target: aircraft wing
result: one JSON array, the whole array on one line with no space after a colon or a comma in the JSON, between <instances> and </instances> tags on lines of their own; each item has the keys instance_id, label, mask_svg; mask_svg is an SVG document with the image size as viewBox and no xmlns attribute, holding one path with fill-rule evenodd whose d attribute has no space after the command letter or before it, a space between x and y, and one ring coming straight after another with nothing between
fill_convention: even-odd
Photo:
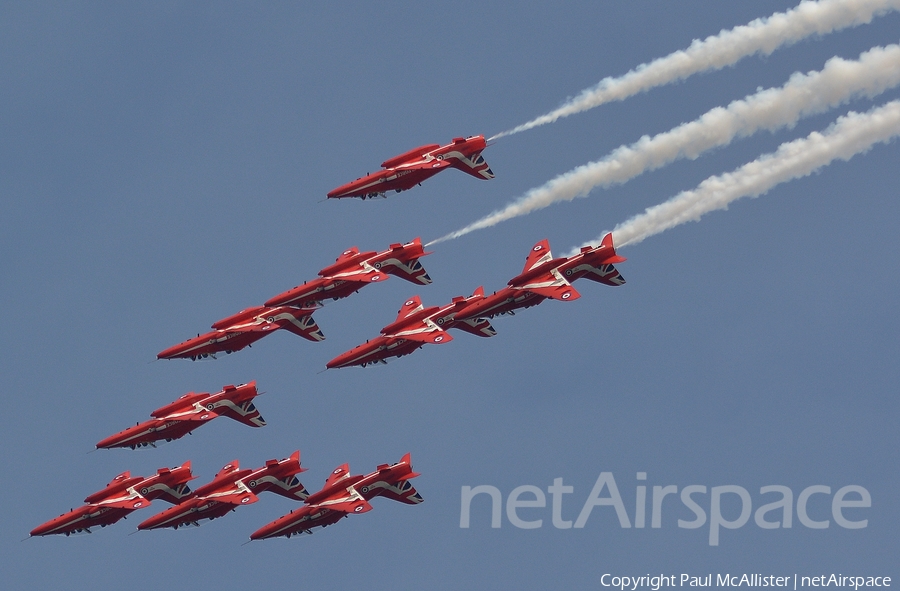
<instances>
[{"instance_id":1,"label":"aircraft wing","mask_svg":"<svg viewBox=\"0 0 900 591\"><path fill-rule=\"evenodd\" d=\"M382 162L381 167L385 169L393 168L410 162L414 162L419 159L424 159L424 155L440 148L440 144L430 144L421 146L408 151Z\"/></svg>"},{"instance_id":2,"label":"aircraft wing","mask_svg":"<svg viewBox=\"0 0 900 591\"><path fill-rule=\"evenodd\" d=\"M225 465L214 477L213 482L218 479L226 475L239 471L239 460L235 460Z\"/></svg>"},{"instance_id":3,"label":"aircraft wing","mask_svg":"<svg viewBox=\"0 0 900 591\"><path fill-rule=\"evenodd\" d=\"M133 510L141 508L151 505L150 500L137 491L132 485L122 491L119 495L102 500L91 502L90 505L97 507L127 509Z\"/></svg>"},{"instance_id":4,"label":"aircraft wing","mask_svg":"<svg viewBox=\"0 0 900 591\"><path fill-rule=\"evenodd\" d=\"M386 274L368 265L361 265L358 269L346 272L329 275L328 278L363 283L372 283L388 279Z\"/></svg>"},{"instance_id":5,"label":"aircraft wing","mask_svg":"<svg viewBox=\"0 0 900 591\"><path fill-rule=\"evenodd\" d=\"M403 304L398 313L397 320L383 329L382 334L389 337L400 338L426 343L432 343L436 344L452 340L452 336L445 331L427 317L417 322L412 320L408 324L402 322L424 309L419 296L413 296Z\"/></svg>"},{"instance_id":6,"label":"aircraft wing","mask_svg":"<svg viewBox=\"0 0 900 591\"><path fill-rule=\"evenodd\" d=\"M98 503L98 505L106 508L133 509L144 508L151 505L151 501L140 495L137 495L132 497L116 499L109 502Z\"/></svg>"},{"instance_id":7,"label":"aircraft wing","mask_svg":"<svg viewBox=\"0 0 900 591\"><path fill-rule=\"evenodd\" d=\"M360 253L358 247L354 246L349 249L345 251L336 259L335 264L345 263L345 262L354 258Z\"/></svg>"},{"instance_id":8,"label":"aircraft wing","mask_svg":"<svg viewBox=\"0 0 900 591\"><path fill-rule=\"evenodd\" d=\"M162 418L166 420L179 421L206 421L216 418L220 415L203 407L199 408L192 408L189 412L177 413L163 417Z\"/></svg>"},{"instance_id":9,"label":"aircraft wing","mask_svg":"<svg viewBox=\"0 0 900 591\"><path fill-rule=\"evenodd\" d=\"M209 500L214 500L221 503L236 505L242 505L254 503L259 500L257 496L247 488L246 490L240 490L219 495L220 494L211 494L206 497Z\"/></svg>"},{"instance_id":10,"label":"aircraft wing","mask_svg":"<svg viewBox=\"0 0 900 591\"><path fill-rule=\"evenodd\" d=\"M448 342L454 339L451 335L429 319L425 319L420 322L391 333L384 335L396 338L401 338L418 342L432 344L439 344Z\"/></svg>"},{"instance_id":11,"label":"aircraft wing","mask_svg":"<svg viewBox=\"0 0 900 591\"><path fill-rule=\"evenodd\" d=\"M435 158L423 159L401 164L396 167L397 172L417 170L439 170L451 166L451 161L439 157Z\"/></svg>"},{"instance_id":12,"label":"aircraft wing","mask_svg":"<svg viewBox=\"0 0 900 591\"><path fill-rule=\"evenodd\" d=\"M402 320L423 309L423 306L420 297L416 295L411 298L404 303L398 313L396 321Z\"/></svg>"},{"instance_id":13,"label":"aircraft wing","mask_svg":"<svg viewBox=\"0 0 900 591\"><path fill-rule=\"evenodd\" d=\"M363 513L371 510L372 506L369 503L352 485L345 489L336 491L331 495L324 499L318 501L311 505L317 508L324 508L345 513Z\"/></svg>"},{"instance_id":14,"label":"aircraft wing","mask_svg":"<svg viewBox=\"0 0 900 591\"><path fill-rule=\"evenodd\" d=\"M330 485L349 476L349 464L346 463L341 465L332 472L326 480L324 488L326 488Z\"/></svg>"},{"instance_id":15,"label":"aircraft wing","mask_svg":"<svg viewBox=\"0 0 900 591\"><path fill-rule=\"evenodd\" d=\"M575 300L579 298L580 294L555 268L547 273L534 278L523 284L516 287L545 297L563 301Z\"/></svg>"},{"instance_id":16,"label":"aircraft wing","mask_svg":"<svg viewBox=\"0 0 900 591\"><path fill-rule=\"evenodd\" d=\"M263 322L258 323L254 322L237 326L233 326L218 332L216 339L218 341L222 341L232 337L229 335L236 335L259 332L268 332L278 328L275 324Z\"/></svg>"},{"instance_id":17,"label":"aircraft wing","mask_svg":"<svg viewBox=\"0 0 900 591\"><path fill-rule=\"evenodd\" d=\"M526 263L523 269L523 273L527 272L541 264L546 262L552 260L552 254L550 249L548 240L544 239L534 245L526 259Z\"/></svg>"}]
</instances>

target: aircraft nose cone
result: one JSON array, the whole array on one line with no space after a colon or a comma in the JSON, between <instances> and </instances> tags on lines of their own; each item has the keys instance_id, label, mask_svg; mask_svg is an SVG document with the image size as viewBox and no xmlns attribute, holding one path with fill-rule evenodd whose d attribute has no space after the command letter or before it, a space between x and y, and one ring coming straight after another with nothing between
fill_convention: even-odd
<instances>
[{"instance_id":1,"label":"aircraft nose cone","mask_svg":"<svg viewBox=\"0 0 900 591\"><path fill-rule=\"evenodd\" d=\"M170 359L175 357L181 352L182 346L180 345L175 345L164 350L157 354L157 359Z\"/></svg>"},{"instance_id":2,"label":"aircraft nose cone","mask_svg":"<svg viewBox=\"0 0 900 591\"><path fill-rule=\"evenodd\" d=\"M266 539L272 537L274 532L277 528L278 524L280 520L276 520L275 522L265 525L254 532L250 536L250 540L255 540Z\"/></svg>"},{"instance_id":3,"label":"aircraft nose cone","mask_svg":"<svg viewBox=\"0 0 900 591\"><path fill-rule=\"evenodd\" d=\"M115 436L111 436L104 439L95 445L97 449L103 448L107 449L111 447L115 442Z\"/></svg>"}]
</instances>

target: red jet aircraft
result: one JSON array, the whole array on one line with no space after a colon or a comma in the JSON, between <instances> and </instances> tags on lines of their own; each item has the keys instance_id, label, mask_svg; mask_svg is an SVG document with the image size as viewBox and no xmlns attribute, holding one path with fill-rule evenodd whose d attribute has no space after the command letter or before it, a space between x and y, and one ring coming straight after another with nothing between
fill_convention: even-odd
<instances>
[{"instance_id":1,"label":"red jet aircraft","mask_svg":"<svg viewBox=\"0 0 900 591\"><path fill-rule=\"evenodd\" d=\"M388 274L397 276L410 282L426 285L433 282L418 259L432 253L424 252L420 237L407 244L391 244L388 250L380 252L360 252L358 248L354 247L342 253L335 263L319 271L319 277L269 299L264 305L269 306L313 306L328 298L335 300L349 296L368 284L382 281L388 278Z\"/></svg>"},{"instance_id":2,"label":"red jet aircraft","mask_svg":"<svg viewBox=\"0 0 900 591\"><path fill-rule=\"evenodd\" d=\"M534 306L549 298L565 301L578 299L580 295L569 282L583 277L612 286L622 285L626 282L613 264L627 260L616 254L611 234L607 234L598 247L583 247L577 255L553 259L547 239L540 241L531 250L522 273L509 281L508 286L468 307L456 316L461 319L510 314L516 309Z\"/></svg>"},{"instance_id":3,"label":"red jet aircraft","mask_svg":"<svg viewBox=\"0 0 900 591\"><path fill-rule=\"evenodd\" d=\"M73 510L45 523L31 531L31 536L38 536L56 534L91 533L90 528L96 526L105 527L118 521L135 510L149 506L152 499L161 499L175 505L192 493L186 483L195 478L191 473L191 465L189 461L173 469L163 468L150 478L131 477L130 472L125 472L117 476L102 490L89 496L85 500L86 505Z\"/></svg>"},{"instance_id":4,"label":"red jet aircraft","mask_svg":"<svg viewBox=\"0 0 900 591\"><path fill-rule=\"evenodd\" d=\"M213 331L190 339L160 352L156 357L163 359L187 358L194 360L210 357L215 358L215 354L221 352L229 354L251 345L275 330L284 329L297 335L312 341L322 341L325 337L311 316L316 308L298 308L286 306L267 307L259 306L246 309L236 314L216 322L212 325Z\"/></svg>"},{"instance_id":5,"label":"red jet aircraft","mask_svg":"<svg viewBox=\"0 0 900 591\"><path fill-rule=\"evenodd\" d=\"M264 466L256 470L240 469L237 459L224 466L211 482L198 488L192 495L182 500L179 504L151 517L138 525L139 530L155 529L169 527L176 529L180 526L189 525L198 525L200 520L218 518L242 505L250 504L258 501L257 492L270 491L291 499L303 501L310 495L295 475L306 470L300 466L300 452L296 451L288 458L280 461L275 459L268 460Z\"/></svg>"},{"instance_id":6,"label":"red jet aircraft","mask_svg":"<svg viewBox=\"0 0 900 591\"><path fill-rule=\"evenodd\" d=\"M258 394L255 381L237 386L227 385L216 394L191 392L182 396L177 400L152 412L153 419L128 428L97 443L96 448L130 447L132 449L149 446L156 447L155 442L162 440L169 441L180 438L218 416L226 416L252 427L263 427L266 423L252 402Z\"/></svg>"},{"instance_id":7,"label":"red jet aircraft","mask_svg":"<svg viewBox=\"0 0 900 591\"><path fill-rule=\"evenodd\" d=\"M311 533L313 528L328 526L351 514L363 513L371 510L370 500L379 495L407 504L419 504L424 500L408 480L420 475L412 471L410 456L408 452L398 463L379 465L374 472L367 475L349 475L349 464L343 464L333 471L322 489L306 498L304 506L260 528L249 537L254 540L283 536L288 537L302 532Z\"/></svg>"},{"instance_id":8,"label":"red jet aircraft","mask_svg":"<svg viewBox=\"0 0 900 591\"><path fill-rule=\"evenodd\" d=\"M486 319L477 317L463 320L458 315L484 298L483 287L478 287L471 297L455 297L450 304L440 307L436 306L424 308L419 297L415 296L404 303L400 310L396 321L381 330L381 335L340 355L327 363L327 368L339 368L357 365L362 367L379 362L385 363L388 357L399 357L413 352L427 343L439 344L449 342L453 338L445 331L450 328L456 328L481 337L491 337L497 333Z\"/></svg>"},{"instance_id":9,"label":"red jet aircraft","mask_svg":"<svg viewBox=\"0 0 900 591\"><path fill-rule=\"evenodd\" d=\"M422 146L390 159L381 164L383 170L365 176L335 189L328 193L327 198L359 197L363 199L379 196L384 197L387 192L393 190L399 192L409 189L448 167L452 167L467 173L477 178L486 180L494 178L492 171L481 155L487 144L483 135L454 138L451 144L443 146L436 144Z\"/></svg>"}]
</instances>

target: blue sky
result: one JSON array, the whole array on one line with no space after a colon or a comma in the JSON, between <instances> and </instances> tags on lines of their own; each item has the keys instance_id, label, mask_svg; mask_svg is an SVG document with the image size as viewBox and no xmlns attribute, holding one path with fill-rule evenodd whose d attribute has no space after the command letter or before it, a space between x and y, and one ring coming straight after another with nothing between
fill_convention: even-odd
<instances>
[{"instance_id":1,"label":"blue sky","mask_svg":"<svg viewBox=\"0 0 900 591\"><path fill-rule=\"evenodd\" d=\"M7 419L3 431L0 581L5 589L149 589L167 585L213 588L303 584L313 588L598 588L601 574L712 572L896 575L898 367L897 143L889 144L623 250L623 288L580 282L577 302L552 302L492 321L499 335L485 340L460 333L446 346L431 346L382 367L321 371L328 360L377 334L411 294L434 306L483 286L490 293L519 272L530 246L545 237L559 254L656 203L831 123L838 115L898 98L895 90L670 166L618 186L437 245L422 262L435 282L424 288L393 278L315 312L327 340L316 344L282 333L216 362L153 361L157 352L313 276L352 244L371 251L419 236L428 241L467 224L556 175L765 87L782 85L794 71L818 70L834 54L853 59L872 46L896 43L900 14L803 43L500 140L483 153L497 177L487 183L451 170L388 200L322 202L327 192L413 146L502 131L537 116L606 76L617 75L709 35L792 6L793 2L698 3L484 4L480 3L317 6L184 3L97 5L5 4L0 10L0 298ZM375 510L305 537L241 545L253 530L292 509L291 501L272 495L197 529L128 533L160 506L88 536L22 539L35 526L71 508L123 470L144 474L191 459L201 484L232 458L252 468L302 449L303 483L313 491L343 461L359 474L411 452L424 505L411 507L376 498ZM612 472L633 520L635 486L741 485L759 507L764 487L864 486L872 496L865 529L802 527L766 531L753 524L722 532L719 547L708 545L708 528L678 528L691 515L674 495L664 500L661 528L622 529L610 507L597 507L583 529L555 529L549 506L519 510L523 519L544 519L541 529L491 528L487 497L474 501L471 528L459 528L461 486L492 485L506 496L520 484L548 488L557 477L573 487L562 516L573 521L603 471ZM255 430L223 419L160 449L88 452L97 441L189 391L207 391L254 379L265 393L256 403L269 425ZM815 519L832 519L826 496L814 496L808 507Z\"/></svg>"}]
</instances>

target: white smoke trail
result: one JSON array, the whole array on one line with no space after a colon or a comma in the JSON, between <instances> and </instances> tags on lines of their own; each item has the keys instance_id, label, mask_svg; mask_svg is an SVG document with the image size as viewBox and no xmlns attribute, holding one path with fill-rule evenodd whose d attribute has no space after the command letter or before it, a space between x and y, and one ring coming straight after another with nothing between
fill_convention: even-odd
<instances>
[{"instance_id":1,"label":"white smoke trail","mask_svg":"<svg viewBox=\"0 0 900 591\"><path fill-rule=\"evenodd\" d=\"M707 150L727 145L736 137L748 136L762 129L772 130L793 125L802 117L820 113L860 96L871 98L900 83L900 45L894 44L884 47L877 47L865 52L855 61L834 57L829 60L821 71L806 74L796 73L780 88L762 90L726 106L714 108L695 120L653 137L645 136L632 145L619 147L603 159L580 166L534 189L504 207L458 230L432 241L429 245L455 238L540 209L559 201L566 201L585 196L594 188L625 182L646 171L655 169L681 158L695 159Z\"/></svg>"},{"instance_id":2,"label":"white smoke trail","mask_svg":"<svg viewBox=\"0 0 900 591\"><path fill-rule=\"evenodd\" d=\"M867 151L878 143L887 143L900 135L900 100L895 100L864 113L851 112L839 118L823 132L813 132L806 137L782 144L775 152L765 155L729 173L708 178L695 189L682 192L663 203L649 208L642 213L615 227L613 234L618 247L635 244L649 237L689 221L698 221L702 215L715 210L724 209L732 202L743 197L758 197L779 184L808 175L837 159L848 160L856 155ZM592 242L598 245L602 236Z\"/></svg>"},{"instance_id":3,"label":"white smoke trail","mask_svg":"<svg viewBox=\"0 0 900 591\"><path fill-rule=\"evenodd\" d=\"M491 140L534 128L612 101L620 101L649 89L683 79L700 72L720 69L734 64L743 58L756 54L768 55L780 47L792 44L812 35L824 35L837 30L869 23L875 17L900 9L900 0L822 0L818 2L806 0L791 10L753 21L702 40L694 40L688 48L641 65L621 77L607 77L554 110L517 127L493 136Z\"/></svg>"}]
</instances>

